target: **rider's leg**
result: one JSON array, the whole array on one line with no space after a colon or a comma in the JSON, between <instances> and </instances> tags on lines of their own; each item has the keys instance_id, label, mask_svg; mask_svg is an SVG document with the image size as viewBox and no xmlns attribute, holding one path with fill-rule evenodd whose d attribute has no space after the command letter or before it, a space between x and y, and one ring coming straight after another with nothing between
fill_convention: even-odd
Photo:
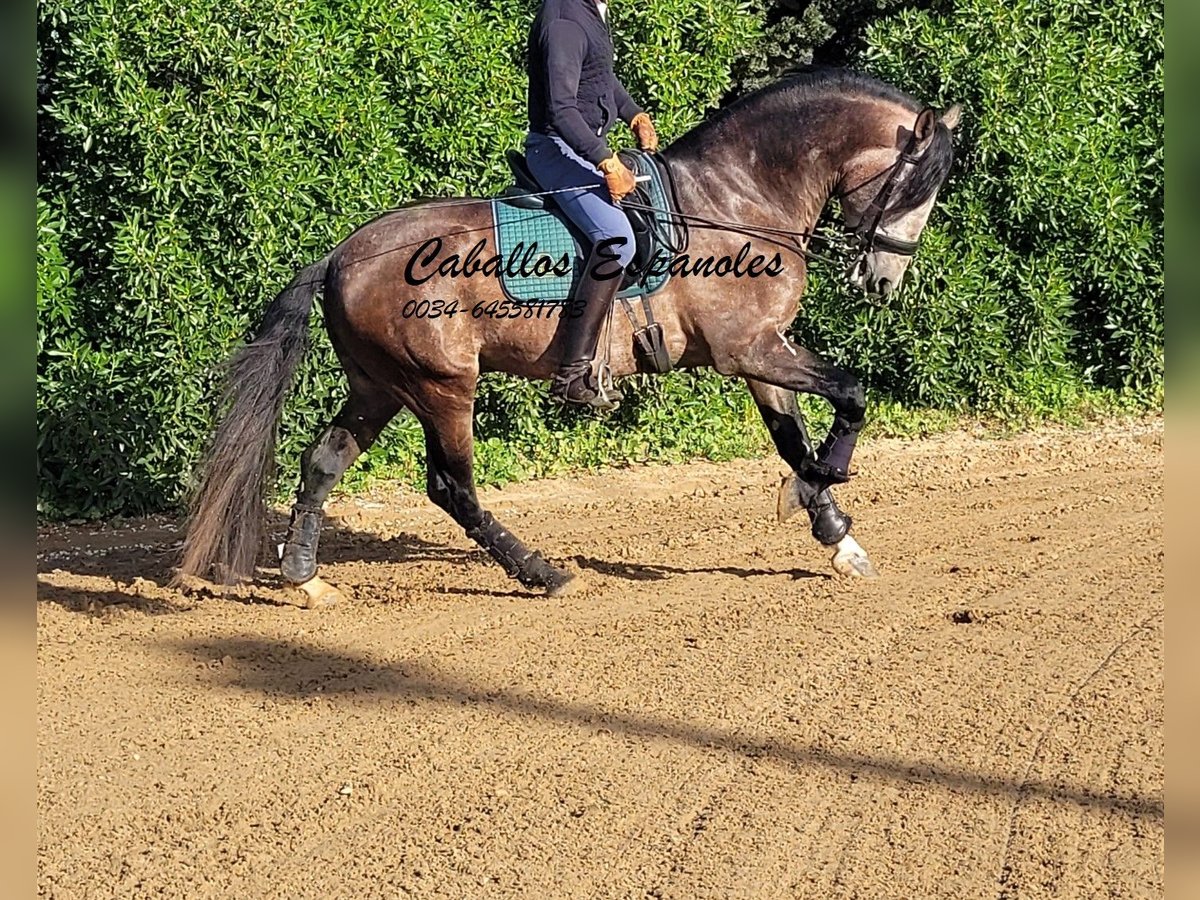
<instances>
[{"instance_id":1,"label":"rider's leg","mask_svg":"<svg viewBox=\"0 0 1200 900\"><path fill-rule=\"evenodd\" d=\"M613 390L603 396L593 367L600 330L620 288L624 269L632 259L635 251L634 236L626 215L611 201L603 176L598 169L577 155L558 138L533 133L526 140L526 153L530 171L546 191L576 186L582 189L555 194L555 201L591 244L591 250L575 292L572 314L568 321L559 370L552 382L552 396L562 401L610 408L621 396Z\"/></svg>"},{"instance_id":2,"label":"rider's leg","mask_svg":"<svg viewBox=\"0 0 1200 900\"><path fill-rule=\"evenodd\" d=\"M609 314L622 280L620 270L611 278L599 278L611 265L596 247L586 261L573 297L573 303L566 321L559 368L552 379L551 397L562 402L590 405L600 408L614 408L623 395L614 389L600 390L600 374L594 371L594 363L603 322Z\"/></svg>"}]
</instances>

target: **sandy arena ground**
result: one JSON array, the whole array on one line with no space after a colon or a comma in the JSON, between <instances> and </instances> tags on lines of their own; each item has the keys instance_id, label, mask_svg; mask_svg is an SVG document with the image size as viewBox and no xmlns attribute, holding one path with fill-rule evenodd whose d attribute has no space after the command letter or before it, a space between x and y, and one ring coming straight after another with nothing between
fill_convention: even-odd
<instances>
[{"instance_id":1,"label":"sandy arena ground","mask_svg":"<svg viewBox=\"0 0 1200 900\"><path fill-rule=\"evenodd\" d=\"M637 469L484 491L484 502L528 543L581 574L578 591L555 601L525 594L420 495L398 491L336 501L322 544L323 576L347 593L346 603L316 611L276 603L287 595L268 582L234 600L165 588L179 535L172 520L40 530L38 573L40 892L48 897L672 897L1154 897L1163 895L1163 460L1161 420L986 441L958 434L916 442L871 441L859 453L860 478L836 492L883 577L871 582L837 579L802 521L775 522L777 459Z\"/></svg>"}]
</instances>

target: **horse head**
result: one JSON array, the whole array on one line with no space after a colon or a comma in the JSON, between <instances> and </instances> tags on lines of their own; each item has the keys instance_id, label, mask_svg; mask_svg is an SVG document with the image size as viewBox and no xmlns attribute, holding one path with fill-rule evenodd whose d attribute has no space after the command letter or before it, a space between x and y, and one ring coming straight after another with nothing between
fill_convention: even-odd
<instances>
[{"instance_id":1,"label":"horse head","mask_svg":"<svg viewBox=\"0 0 1200 900\"><path fill-rule=\"evenodd\" d=\"M910 124L893 123L848 160L835 192L839 197L847 231L855 241L858 251L848 271L851 283L873 295L883 297L898 289L919 244L920 237L953 162L951 133L961 120L961 107L956 104L939 115L931 106L923 109Z\"/></svg>"}]
</instances>

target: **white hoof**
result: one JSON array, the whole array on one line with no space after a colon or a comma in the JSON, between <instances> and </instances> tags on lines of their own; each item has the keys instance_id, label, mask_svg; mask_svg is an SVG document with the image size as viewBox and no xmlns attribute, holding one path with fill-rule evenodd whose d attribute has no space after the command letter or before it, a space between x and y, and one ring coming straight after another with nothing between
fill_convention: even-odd
<instances>
[{"instance_id":1,"label":"white hoof","mask_svg":"<svg viewBox=\"0 0 1200 900\"><path fill-rule=\"evenodd\" d=\"M838 574L848 577L861 577L870 578L879 577L879 573L870 560L866 552L857 542L854 538L848 534L837 544L832 560L833 567Z\"/></svg>"},{"instance_id":2,"label":"white hoof","mask_svg":"<svg viewBox=\"0 0 1200 900\"><path fill-rule=\"evenodd\" d=\"M346 599L340 591L318 577L315 577L297 586L294 590L298 599L303 602L299 604L311 609L331 606Z\"/></svg>"}]
</instances>

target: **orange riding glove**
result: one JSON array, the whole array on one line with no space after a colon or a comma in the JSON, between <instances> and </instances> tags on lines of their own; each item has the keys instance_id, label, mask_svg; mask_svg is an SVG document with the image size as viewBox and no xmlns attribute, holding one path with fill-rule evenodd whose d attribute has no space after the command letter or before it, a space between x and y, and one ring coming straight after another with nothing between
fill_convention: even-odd
<instances>
[{"instance_id":1,"label":"orange riding glove","mask_svg":"<svg viewBox=\"0 0 1200 900\"><path fill-rule=\"evenodd\" d=\"M615 154L597 164L599 169L603 173L607 187L614 202L619 202L636 188L635 175Z\"/></svg>"},{"instance_id":2,"label":"orange riding glove","mask_svg":"<svg viewBox=\"0 0 1200 900\"><path fill-rule=\"evenodd\" d=\"M659 143L655 128L648 114L640 111L630 122L630 126L637 138L640 149L656 153Z\"/></svg>"}]
</instances>

